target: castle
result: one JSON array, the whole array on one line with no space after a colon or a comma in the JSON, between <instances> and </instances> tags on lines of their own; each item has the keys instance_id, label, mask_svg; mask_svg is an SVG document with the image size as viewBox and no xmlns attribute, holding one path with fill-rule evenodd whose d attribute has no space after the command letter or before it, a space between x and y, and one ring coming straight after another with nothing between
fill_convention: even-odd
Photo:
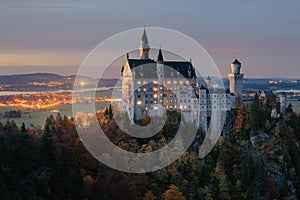
<instances>
[{"instance_id":1,"label":"castle","mask_svg":"<svg viewBox=\"0 0 300 200\"><path fill-rule=\"evenodd\" d=\"M236 98L242 95L242 84L244 76L241 72L241 64L236 58L231 65L232 73L228 75L230 82L230 88L226 90L216 87L213 83L211 78L207 77L206 81L202 84L196 80L197 78L194 66L190 61L170 61L164 60L163 51L159 49L156 61L149 57L150 46L145 28L139 45L140 55L140 59L131 59L127 53L125 64L122 67L121 73L122 79L122 111L128 114L130 120L132 121L141 119L143 115L152 116L161 115L166 111L180 111L183 116L185 121L196 124L198 128L207 131L209 123L213 115L217 119L224 117L224 112L231 110L234 107ZM216 130L222 131L222 125L218 124Z\"/></svg>"}]
</instances>

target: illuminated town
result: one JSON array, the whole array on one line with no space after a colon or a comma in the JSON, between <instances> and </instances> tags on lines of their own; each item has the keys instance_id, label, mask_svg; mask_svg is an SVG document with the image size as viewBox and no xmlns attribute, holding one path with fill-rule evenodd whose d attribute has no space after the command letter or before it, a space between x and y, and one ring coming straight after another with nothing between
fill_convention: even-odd
<instances>
[{"instance_id":1,"label":"illuminated town","mask_svg":"<svg viewBox=\"0 0 300 200\"><path fill-rule=\"evenodd\" d=\"M92 101L96 102L100 102L111 101L111 99L106 96L102 97L90 98L92 97L83 97L75 96L74 100L71 92L62 92L58 93L46 92L47 93L26 94L22 94L10 95L0 96L0 107L3 106L12 106L25 108L30 109L38 109L36 110L50 108L55 106L76 103L87 103Z\"/></svg>"}]
</instances>

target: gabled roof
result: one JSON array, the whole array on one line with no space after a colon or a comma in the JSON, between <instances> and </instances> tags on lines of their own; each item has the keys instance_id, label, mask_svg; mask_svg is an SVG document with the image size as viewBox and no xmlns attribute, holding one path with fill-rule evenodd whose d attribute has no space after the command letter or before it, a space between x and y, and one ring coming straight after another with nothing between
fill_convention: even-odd
<instances>
[{"instance_id":1,"label":"gabled roof","mask_svg":"<svg viewBox=\"0 0 300 200\"><path fill-rule=\"evenodd\" d=\"M165 67L166 65L164 75L166 77L170 77L175 76L177 75L171 72L175 70L175 71L180 73L183 77L188 78L196 77L196 76L194 68L190 62L184 61L165 61L164 63ZM144 77L147 78L144 76L149 76L154 78L154 72L156 75L156 63L154 60L150 59L144 60L146 59L128 59L128 62L131 69L133 69L139 66L138 70L134 70L140 73L142 72ZM138 75L138 73L136 73L136 78ZM150 73L151 74L146 74L146 73ZM168 69L169 66L169 71Z\"/></svg>"}]
</instances>

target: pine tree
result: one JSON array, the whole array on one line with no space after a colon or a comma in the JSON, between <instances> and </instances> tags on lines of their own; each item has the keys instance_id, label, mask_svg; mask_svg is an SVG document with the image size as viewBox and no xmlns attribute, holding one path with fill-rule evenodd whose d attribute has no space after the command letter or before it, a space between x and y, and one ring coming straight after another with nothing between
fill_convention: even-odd
<instances>
[{"instance_id":1,"label":"pine tree","mask_svg":"<svg viewBox=\"0 0 300 200\"><path fill-rule=\"evenodd\" d=\"M62 117L59 111L56 116L56 122L58 123L62 123L63 121Z\"/></svg>"},{"instance_id":2,"label":"pine tree","mask_svg":"<svg viewBox=\"0 0 300 200\"><path fill-rule=\"evenodd\" d=\"M293 107L291 103L289 103L288 107L286 109L286 113L293 113Z\"/></svg>"},{"instance_id":3,"label":"pine tree","mask_svg":"<svg viewBox=\"0 0 300 200\"><path fill-rule=\"evenodd\" d=\"M223 166L222 166L218 163L215 169L215 176L218 181L219 185L219 198L223 200L223 199L226 200L232 199L230 197L230 185L224 169Z\"/></svg>"},{"instance_id":4,"label":"pine tree","mask_svg":"<svg viewBox=\"0 0 300 200\"><path fill-rule=\"evenodd\" d=\"M28 131L26 129L25 123L23 121L21 128L21 133L28 133Z\"/></svg>"},{"instance_id":5,"label":"pine tree","mask_svg":"<svg viewBox=\"0 0 300 200\"><path fill-rule=\"evenodd\" d=\"M249 124L250 122L251 131L252 135L256 135L258 130L262 127L261 126L262 122L261 123L262 117L262 110L260 104L258 95L256 94L251 105L250 110L250 115Z\"/></svg>"},{"instance_id":6,"label":"pine tree","mask_svg":"<svg viewBox=\"0 0 300 200\"><path fill-rule=\"evenodd\" d=\"M113 112L111 103L110 102L108 109L108 113L111 118L113 116Z\"/></svg>"},{"instance_id":7,"label":"pine tree","mask_svg":"<svg viewBox=\"0 0 300 200\"><path fill-rule=\"evenodd\" d=\"M42 159L42 163L45 165L50 165L50 166L54 165L55 161L55 153L56 155L55 147L53 139L53 130L54 130L51 118L47 118L46 121L45 127L44 128L44 132L42 138L40 149L40 151Z\"/></svg>"}]
</instances>

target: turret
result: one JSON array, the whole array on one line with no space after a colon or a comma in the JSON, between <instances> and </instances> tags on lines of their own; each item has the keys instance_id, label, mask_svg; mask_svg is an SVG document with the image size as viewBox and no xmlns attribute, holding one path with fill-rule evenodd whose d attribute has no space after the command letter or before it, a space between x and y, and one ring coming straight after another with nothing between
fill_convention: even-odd
<instances>
[{"instance_id":1,"label":"turret","mask_svg":"<svg viewBox=\"0 0 300 200\"><path fill-rule=\"evenodd\" d=\"M163 64L164 62L163 58L162 51L160 48L159 50L156 63L157 69L157 73L158 81L159 81L161 85L163 85L162 83L164 79L164 64Z\"/></svg>"},{"instance_id":2,"label":"turret","mask_svg":"<svg viewBox=\"0 0 300 200\"><path fill-rule=\"evenodd\" d=\"M141 41L140 42L140 59L149 59L149 54L150 48L146 32L146 31L145 27L144 29Z\"/></svg>"},{"instance_id":3,"label":"turret","mask_svg":"<svg viewBox=\"0 0 300 200\"><path fill-rule=\"evenodd\" d=\"M242 86L244 75L245 74L241 74L241 63L237 60L239 59L235 59L231 64L232 73L230 74L228 74L228 76L230 83L230 92L234 94L236 96L234 97L242 96Z\"/></svg>"},{"instance_id":4,"label":"turret","mask_svg":"<svg viewBox=\"0 0 300 200\"><path fill-rule=\"evenodd\" d=\"M208 76L205 82L206 82L206 87L209 88L211 87L211 78Z\"/></svg>"},{"instance_id":5,"label":"turret","mask_svg":"<svg viewBox=\"0 0 300 200\"><path fill-rule=\"evenodd\" d=\"M286 93L281 93L279 94L280 106L280 110L283 116L284 114L285 116L286 104Z\"/></svg>"},{"instance_id":6,"label":"turret","mask_svg":"<svg viewBox=\"0 0 300 200\"><path fill-rule=\"evenodd\" d=\"M240 74L241 67L241 63L237 60L239 59L235 59L232 63L231 65L232 73L233 74Z\"/></svg>"}]
</instances>

